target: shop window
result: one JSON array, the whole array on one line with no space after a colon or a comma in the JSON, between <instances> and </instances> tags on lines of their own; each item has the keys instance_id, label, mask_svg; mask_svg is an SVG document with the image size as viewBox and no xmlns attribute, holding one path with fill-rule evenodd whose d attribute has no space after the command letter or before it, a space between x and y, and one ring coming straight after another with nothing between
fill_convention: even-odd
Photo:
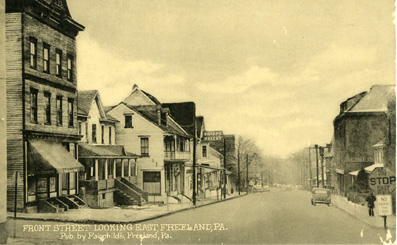
<instances>
[{"instance_id":1,"label":"shop window","mask_svg":"<svg viewBox=\"0 0 397 245\"><path fill-rule=\"evenodd\" d=\"M69 173L69 189L76 189L76 173L72 172L73 173Z\"/></svg>"},{"instance_id":2,"label":"shop window","mask_svg":"<svg viewBox=\"0 0 397 245\"><path fill-rule=\"evenodd\" d=\"M27 189L28 197L28 202L33 201L37 200L36 199L36 181L35 176L28 176L28 191Z\"/></svg>"}]
</instances>

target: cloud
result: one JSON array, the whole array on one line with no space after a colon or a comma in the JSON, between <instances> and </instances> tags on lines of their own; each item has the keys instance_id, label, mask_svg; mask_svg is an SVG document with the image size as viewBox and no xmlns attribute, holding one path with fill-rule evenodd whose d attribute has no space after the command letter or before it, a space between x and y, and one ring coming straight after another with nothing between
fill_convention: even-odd
<instances>
[{"instance_id":1,"label":"cloud","mask_svg":"<svg viewBox=\"0 0 397 245\"><path fill-rule=\"evenodd\" d=\"M261 67L254 65L247 70L233 76L228 77L224 80L216 83L202 83L198 84L198 88L202 91L207 92L213 92L215 91L219 93L230 93L230 94L243 92L253 87L260 84L274 84L278 79L279 75L273 72L267 67Z\"/></svg>"},{"instance_id":2,"label":"cloud","mask_svg":"<svg viewBox=\"0 0 397 245\"><path fill-rule=\"evenodd\" d=\"M78 78L79 90L83 90L96 89L100 91L104 104L114 104L119 102L130 93L134 84L138 84L142 89L146 89L160 100L166 95L173 95L176 101L187 99L189 96L182 88L186 82L183 74L174 73L166 65L153 63L149 60L135 60L132 58L126 59L114 54L109 50L103 49L100 44L92 39L89 35L83 33L79 36L78 43ZM174 93L178 87L179 89L178 93Z\"/></svg>"}]
</instances>

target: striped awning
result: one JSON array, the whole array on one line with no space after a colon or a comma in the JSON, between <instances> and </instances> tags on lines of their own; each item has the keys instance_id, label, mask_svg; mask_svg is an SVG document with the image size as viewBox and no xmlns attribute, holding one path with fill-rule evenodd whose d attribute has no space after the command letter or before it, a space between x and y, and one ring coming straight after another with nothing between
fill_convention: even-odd
<instances>
[{"instance_id":1,"label":"striped awning","mask_svg":"<svg viewBox=\"0 0 397 245\"><path fill-rule=\"evenodd\" d=\"M84 166L75 159L69 151L58 142L49 141L41 139L30 139L28 142L29 149L28 147L28 172L33 173L65 173L76 172L84 170Z\"/></svg>"}]
</instances>

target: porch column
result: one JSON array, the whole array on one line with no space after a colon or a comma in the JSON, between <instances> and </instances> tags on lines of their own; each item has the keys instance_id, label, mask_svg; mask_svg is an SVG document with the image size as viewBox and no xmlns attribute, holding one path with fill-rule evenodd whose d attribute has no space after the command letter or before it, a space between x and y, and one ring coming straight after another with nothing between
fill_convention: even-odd
<instances>
[{"instance_id":1,"label":"porch column","mask_svg":"<svg viewBox=\"0 0 397 245\"><path fill-rule=\"evenodd\" d=\"M108 180L108 159L105 159L105 180Z\"/></svg>"},{"instance_id":2,"label":"porch column","mask_svg":"<svg viewBox=\"0 0 397 245\"><path fill-rule=\"evenodd\" d=\"M113 162L113 174L114 180L117 176L116 175L116 167L117 159L114 159Z\"/></svg>"},{"instance_id":3,"label":"porch column","mask_svg":"<svg viewBox=\"0 0 397 245\"><path fill-rule=\"evenodd\" d=\"M132 159L128 159L128 177L132 176L131 175L131 164L130 160Z\"/></svg>"},{"instance_id":4,"label":"porch column","mask_svg":"<svg viewBox=\"0 0 397 245\"><path fill-rule=\"evenodd\" d=\"M121 161L121 177L124 177L124 159L120 159Z\"/></svg>"},{"instance_id":5,"label":"porch column","mask_svg":"<svg viewBox=\"0 0 397 245\"><path fill-rule=\"evenodd\" d=\"M135 169L134 167L135 171L135 176L139 175L138 174L137 160L136 158L135 161Z\"/></svg>"},{"instance_id":6,"label":"porch column","mask_svg":"<svg viewBox=\"0 0 397 245\"><path fill-rule=\"evenodd\" d=\"M98 181L98 159L95 159L95 180Z\"/></svg>"}]
</instances>

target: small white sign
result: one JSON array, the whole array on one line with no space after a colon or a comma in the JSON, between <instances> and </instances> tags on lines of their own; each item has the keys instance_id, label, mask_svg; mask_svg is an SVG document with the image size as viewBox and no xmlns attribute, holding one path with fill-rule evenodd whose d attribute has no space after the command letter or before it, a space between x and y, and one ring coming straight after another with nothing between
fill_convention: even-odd
<instances>
[{"instance_id":1,"label":"small white sign","mask_svg":"<svg viewBox=\"0 0 397 245\"><path fill-rule=\"evenodd\" d=\"M376 197L378 212L379 212L379 216L385 216L392 215L392 199L391 195L377 195Z\"/></svg>"}]
</instances>

